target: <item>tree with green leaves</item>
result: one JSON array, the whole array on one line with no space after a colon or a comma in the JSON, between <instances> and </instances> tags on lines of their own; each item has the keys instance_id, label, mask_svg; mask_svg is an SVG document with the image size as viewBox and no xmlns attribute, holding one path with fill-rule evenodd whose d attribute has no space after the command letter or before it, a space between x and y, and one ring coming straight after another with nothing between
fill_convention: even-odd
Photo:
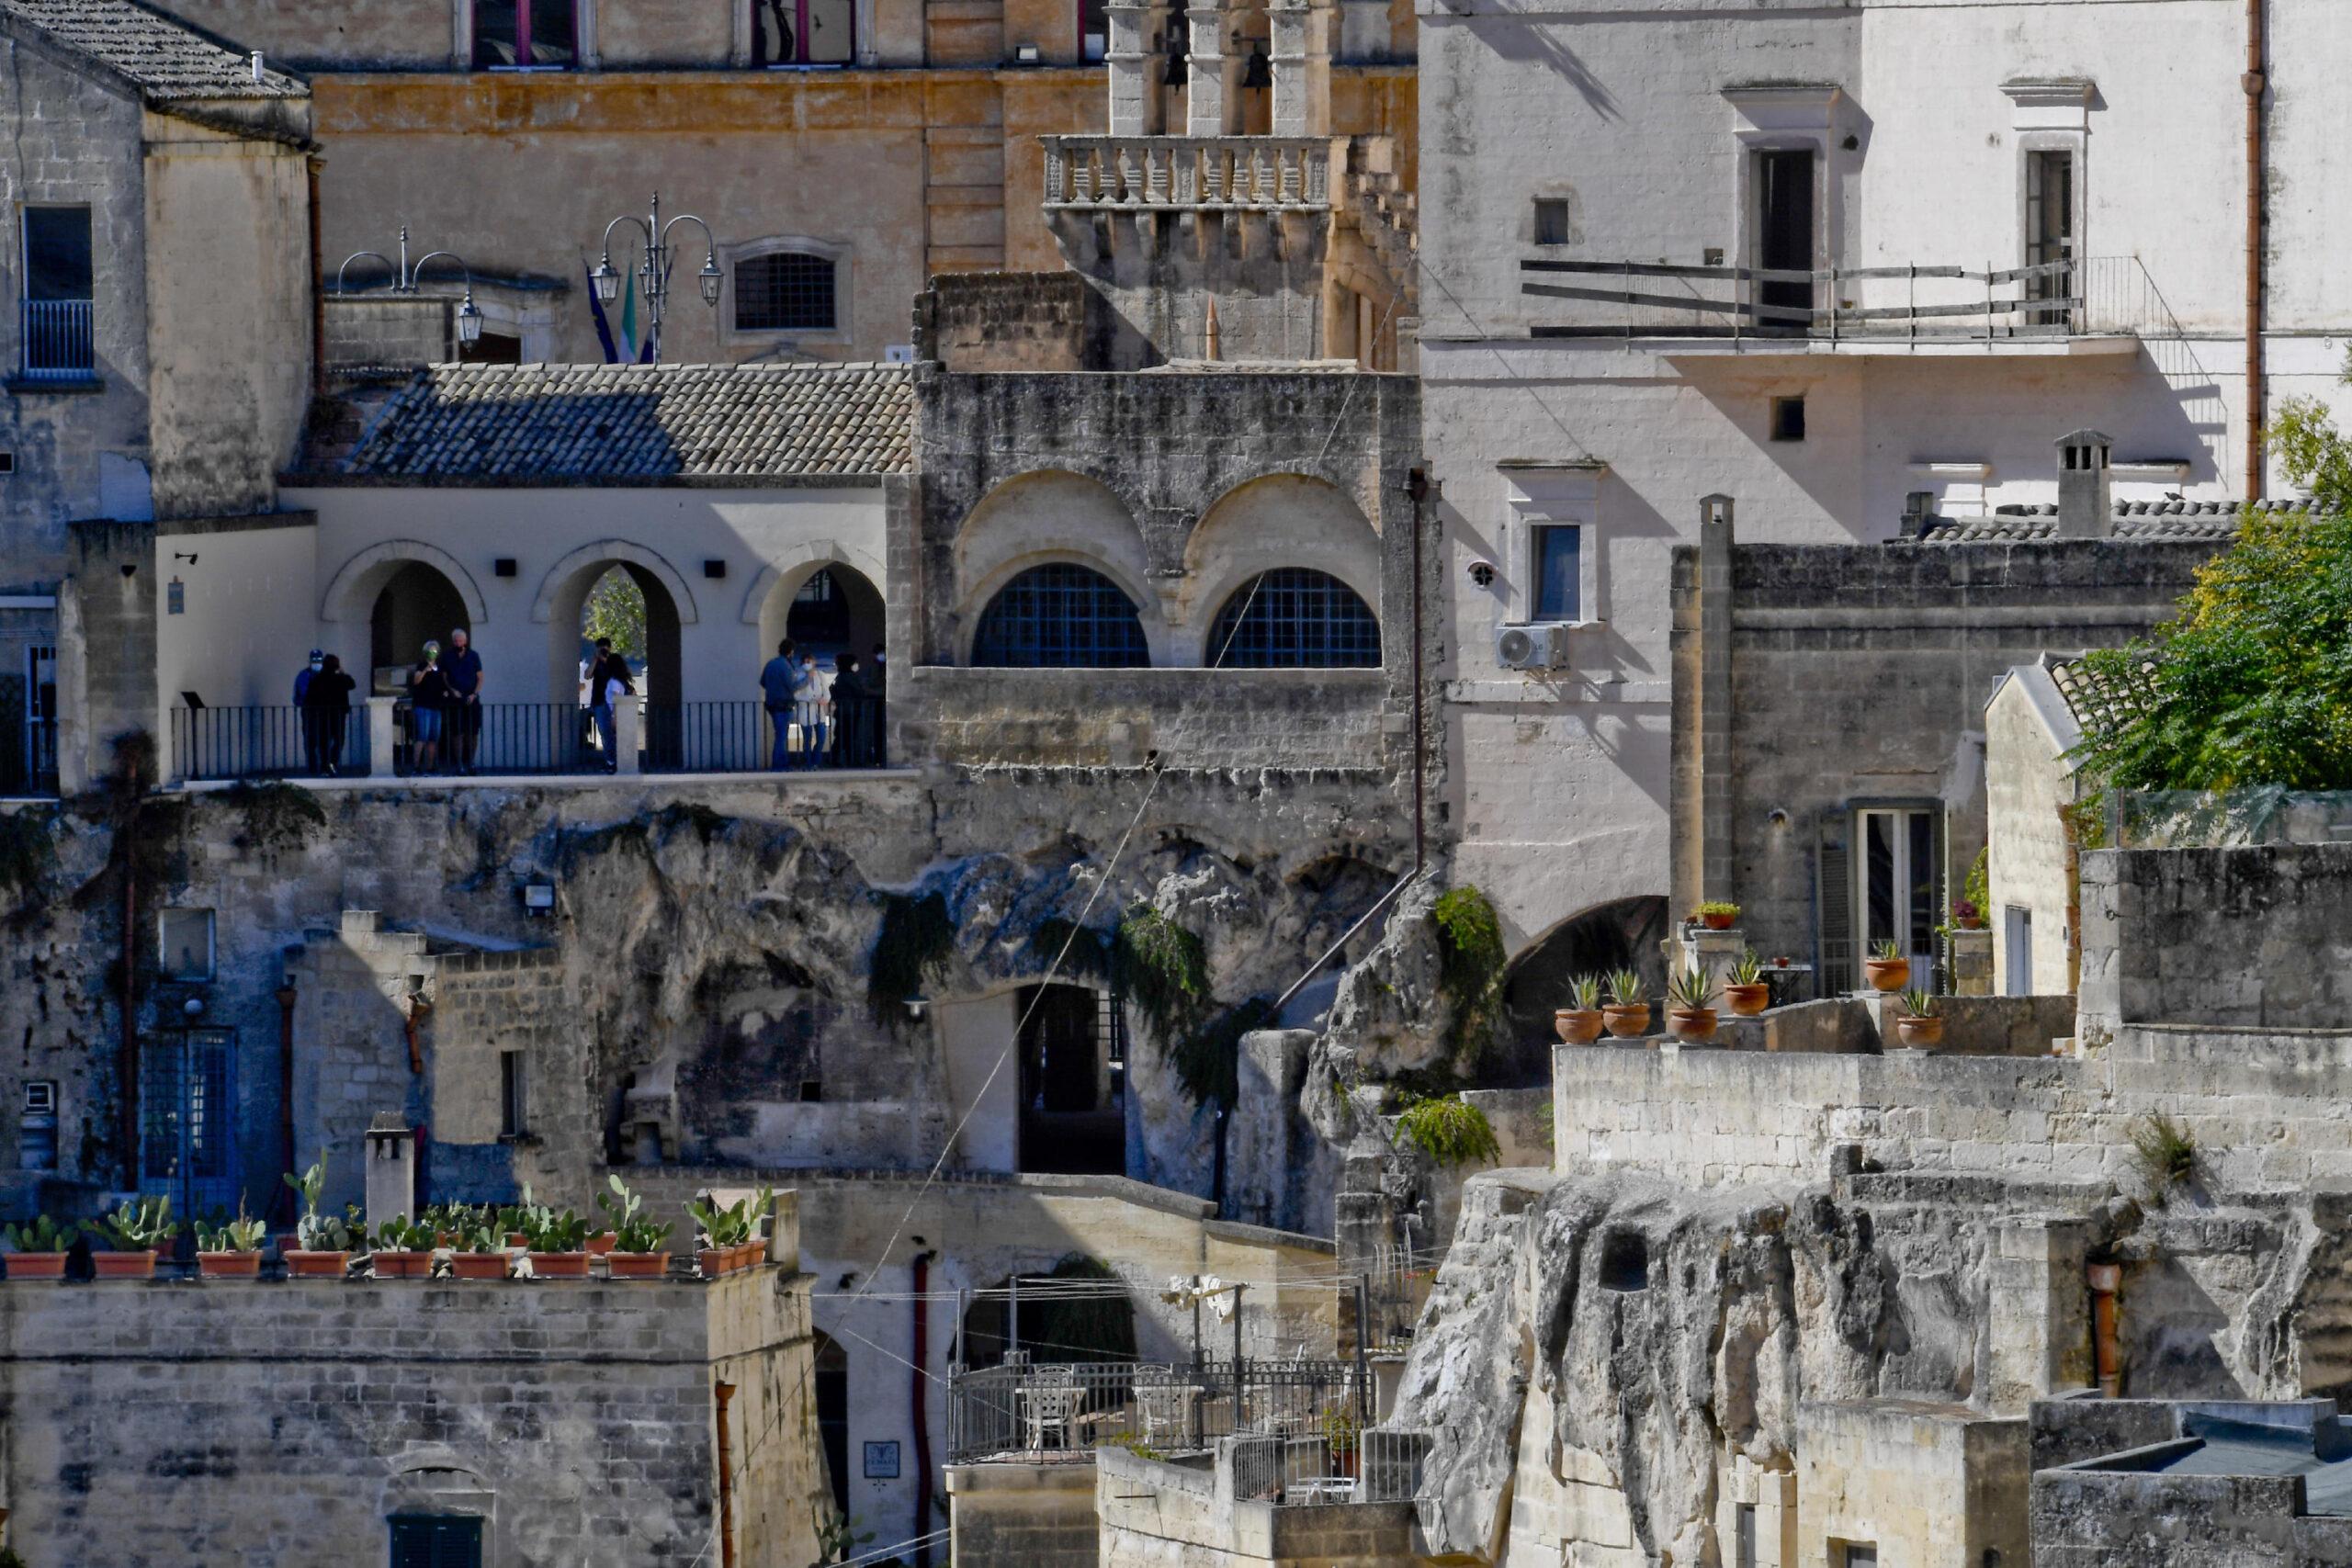
<instances>
[{"instance_id":1,"label":"tree with green leaves","mask_svg":"<svg viewBox=\"0 0 2352 1568\"><path fill-rule=\"evenodd\" d=\"M2075 758L2102 789L2224 790L2266 786L2311 791L2352 788L2352 446L2313 401L2295 399L2281 411L2273 440L2289 478L2313 497L2309 511L2246 513L2233 544L2202 568L2177 616L2143 640L2086 655L2083 673L2093 700L2079 704L2085 735Z\"/></svg>"},{"instance_id":2,"label":"tree with green leaves","mask_svg":"<svg viewBox=\"0 0 2352 1568\"><path fill-rule=\"evenodd\" d=\"M647 610L644 593L637 581L624 567L615 566L605 572L593 585L587 598L582 619L582 637L592 644L599 638L610 638L616 652L627 658L633 667L642 669L647 656Z\"/></svg>"}]
</instances>

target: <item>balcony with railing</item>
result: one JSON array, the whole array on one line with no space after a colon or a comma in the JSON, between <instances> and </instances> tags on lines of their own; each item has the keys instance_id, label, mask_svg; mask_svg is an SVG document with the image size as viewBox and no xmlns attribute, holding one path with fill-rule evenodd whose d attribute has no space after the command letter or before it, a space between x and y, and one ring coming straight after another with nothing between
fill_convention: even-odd
<instances>
[{"instance_id":1,"label":"balcony with railing","mask_svg":"<svg viewBox=\"0 0 2352 1568\"><path fill-rule=\"evenodd\" d=\"M27 383L70 384L89 382L96 378L94 306L90 299L23 299L19 308L19 360L16 379Z\"/></svg>"},{"instance_id":2,"label":"balcony with railing","mask_svg":"<svg viewBox=\"0 0 2352 1568\"><path fill-rule=\"evenodd\" d=\"M2142 337L2178 335L2179 325L2138 257L2072 258L2036 265L1978 271L1959 266L1902 265L1803 270L1543 258L1521 259L1523 296L1572 302L1558 322L1536 322L1532 334L1540 338L1677 339L1677 352L1773 354L2010 352L2076 354L2135 352Z\"/></svg>"},{"instance_id":3,"label":"balcony with railing","mask_svg":"<svg viewBox=\"0 0 2352 1568\"><path fill-rule=\"evenodd\" d=\"M1151 135L1109 136L1065 135L1040 137L1045 155L1044 205L1049 212L1145 210L1328 211L1332 204L1332 145L1329 138Z\"/></svg>"}]
</instances>

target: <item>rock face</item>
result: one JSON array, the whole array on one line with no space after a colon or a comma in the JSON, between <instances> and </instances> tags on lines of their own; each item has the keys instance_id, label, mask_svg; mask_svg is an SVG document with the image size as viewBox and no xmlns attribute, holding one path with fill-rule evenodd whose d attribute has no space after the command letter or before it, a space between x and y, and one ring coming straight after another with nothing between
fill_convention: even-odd
<instances>
[{"instance_id":1,"label":"rock face","mask_svg":"<svg viewBox=\"0 0 2352 1568\"><path fill-rule=\"evenodd\" d=\"M1350 1051L1354 1067L1365 1077L1385 1078L1405 1071L1432 1067L1444 1062L1453 1032L1455 1009L1441 985L1442 963L1439 931L1431 913L1445 886L1440 876L1425 876L1406 888L1390 910L1378 942L1342 976L1328 1018L1330 1040Z\"/></svg>"},{"instance_id":2,"label":"rock face","mask_svg":"<svg viewBox=\"0 0 2352 1568\"><path fill-rule=\"evenodd\" d=\"M2299 1393L2345 1336L2347 1267L2339 1248L2321 1242L2335 1221L2303 1200L2150 1211L2095 1190L2010 1187L1951 1178L1859 1175L1805 1190L1686 1189L1646 1174L1620 1171L1556 1176L1518 1171L1473 1180L1402 1381L1392 1426L1432 1431L1432 1549L1491 1562L1553 1490L1599 1484L1620 1495L1635 1548L1652 1562L1720 1562L1718 1474L1741 1456L1763 1471L1793 1464L1799 1403L1905 1400L1995 1411L1992 1389L2016 1384L2013 1282L2000 1263L2004 1226L2071 1225L2093 1255L2122 1262L2124 1393L2138 1397L2278 1398ZM2052 1277L2050 1321L2079 1325L2080 1272Z\"/></svg>"}]
</instances>

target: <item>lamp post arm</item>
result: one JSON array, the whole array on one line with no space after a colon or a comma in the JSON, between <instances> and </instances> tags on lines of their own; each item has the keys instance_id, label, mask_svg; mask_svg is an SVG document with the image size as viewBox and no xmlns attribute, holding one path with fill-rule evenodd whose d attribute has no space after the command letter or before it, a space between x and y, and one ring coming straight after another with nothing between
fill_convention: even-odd
<instances>
[{"instance_id":1,"label":"lamp post arm","mask_svg":"<svg viewBox=\"0 0 2352 1568\"><path fill-rule=\"evenodd\" d=\"M707 223L697 216L686 214L673 217L662 227L660 246L663 258L663 282L666 289L669 273L674 268L674 259L670 252L669 238L670 231L682 223L691 223L700 230L705 239L707 263L715 262L716 254L715 237Z\"/></svg>"},{"instance_id":2,"label":"lamp post arm","mask_svg":"<svg viewBox=\"0 0 2352 1568\"><path fill-rule=\"evenodd\" d=\"M601 247L604 254L608 260L610 250L610 237L615 229L625 223L635 225L645 234L649 247L654 243L653 234L643 220L628 215L623 215L611 220L604 232Z\"/></svg>"},{"instance_id":3,"label":"lamp post arm","mask_svg":"<svg viewBox=\"0 0 2352 1568\"><path fill-rule=\"evenodd\" d=\"M345 276L352 263L363 259L374 259L393 276L393 286L396 293L404 286L405 280L389 259L379 253L361 251L346 258L339 268L336 282L337 296L346 293Z\"/></svg>"},{"instance_id":4,"label":"lamp post arm","mask_svg":"<svg viewBox=\"0 0 2352 1568\"><path fill-rule=\"evenodd\" d=\"M458 266L464 277L468 297L471 296L473 286L469 268L457 254L445 251L438 251L428 254L418 260L412 270L411 276L413 284L421 279L423 272L427 264L436 259L447 259Z\"/></svg>"}]
</instances>

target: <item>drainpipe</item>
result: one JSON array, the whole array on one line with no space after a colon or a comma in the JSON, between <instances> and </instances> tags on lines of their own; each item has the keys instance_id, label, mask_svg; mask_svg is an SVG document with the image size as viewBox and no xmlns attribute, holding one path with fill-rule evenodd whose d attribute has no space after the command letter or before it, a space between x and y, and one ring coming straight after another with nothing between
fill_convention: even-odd
<instances>
[{"instance_id":1,"label":"drainpipe","mask_svg":"<svg viewBox=\"0 0 2352 1568\"><path fill-rule=\"evenodd\" d=\"M136 1188L138 1181L138 1121L139 1089L136 981L137 958L136 849L133 843L123 844L124 897L120 952L120 1039L118 1069L121 1098L119 1115L125 1188ZM136 806L128 821L117 829L118 835L138 835Z\"/></svg>"},{"instance_id":2,"label":"drainpipe","mask_svg":"<svg viewBox=\"0 0 2352 1568\"><path fill-rule=\"evenodd\" d=\"M912 1261L913 1322L913 1370L910 1382L912 1428L916 1477L915 1568L932 1568L931 1546L933 1502L931 1446L927 1423L928 1304L926 1300L929 1263L937 1254L928 1250L917 1254Z\"/></svg>"},{"instance_id":3,"label":"drainpipe","mask_svg":"<svg viewBox=\"0 0 2352 1568\"><path fill-rule=\"evenodd\" d=\"M2117 1337L2120 1265L2110 1263L2093 1263L2086 1266L2086 1281L2091 1296L2096 1376L2102 1396L2112 1399L2120 1396L2120 1353Z\"/></svg>"},{"instance_id":4,"label":"drainpipe","mask_svg":"<svg viewBox=\"0 0 2352 1568\"><path fill-rule=\"evenodd\" d=\"M285 1171L296 1170L295 1120L293 1104L294 1086L294 1019L299 992L290 978L274 992L279 1010L279 1050L280 1133ZM294 1192L281 1181L274 1197L271 1213L281 1222L294 1219Z\"/></svg>"},{"instance_id":5,"label":"drainpipe","mask_svg":"<svg viewBox=\"0 0 2352 1568\"><path fill-rule=\"evenodd\" d=\"M734 1568L736 1555L732 1522L732 1459L729 1423L729 1404L736 1389L733 1384L719 1381L714 1384L717 1430L718 1489L719 1517L719 1556L721 1568Z\"/></svg>"},{"instance_id":6,"label":"drainpipe","mask_svg":"<svg viewBox=\"0 0 2352 1568\"><path fill-rule=\"evenodd\" d=\"M2267 431L2264 347L2265 307L2264 226L2267 199L2265 175L2266 0L2246 0L2247 65L2241 83L2245 97L2245 273L2246 491L2248 500L2262 500L2265 493L2265 454Z\"/></svg>"},{"instance_id":7,"label":"drainpipe","mask_svg":"<svg viewBox=\"0 0 2352 1568\"><path fill-rule=\"evenodd\" d=\"M421 1021L434 1010L431 1004L420 991L410 998L405 1022L405 1033L412 1076L421 1077L424 1071L419 1037Z\"/></svg>"},{"instance_id":8,"label":"drainpipe","mask_svg":"<svg viewBox=\"0 0 2352 1568\"><path fill-rule=\"evenodd\" d=\"M1423 511L1430 487L1426 469L1418 467L1409 470L1405 486L1412 503L1411 536L1410 649L1412 690L1411 723L1412 727L1414 869L1417 876L1423 869L1425 848L1424 804L1425 758L1423 646Z\"/></svg>"},{"instance_id":9,"label":"drainpipe","mask_svg":"<svg viewBox=\"0 0 2352 1568\"><path fill-rule=\"evenodd\" d=\"M322 225L320 208L320 175L323 160L314 154L306 157L309 211L309 238L313 285L312 332L313 368L313 391L322 396L327 389L325 310Z\"/></svg>"}]
</instances>

